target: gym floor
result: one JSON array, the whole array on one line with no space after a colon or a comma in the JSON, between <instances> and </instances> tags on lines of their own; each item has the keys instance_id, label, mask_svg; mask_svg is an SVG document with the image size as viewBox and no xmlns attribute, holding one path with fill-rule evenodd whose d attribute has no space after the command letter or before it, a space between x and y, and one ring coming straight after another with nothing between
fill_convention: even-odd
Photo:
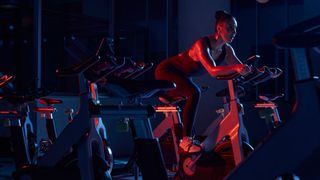
<instances>
[{"instance_id":1,"label":"gym floor","mask_svg":"<svg viewBox=\"0 0 320 180\"><path fill-rule=\"evenodd\" d=\"M13 180L12 175L13 172L15 171L14 162L12 158L8 158L2 157L0 159L0 180ZM113 179L120 180L131 180L135 179L133 175L133 174L125 172L121 172L123 173L117 173L117 174L112 176ZM120 166L125 162L118 161L114 163L116 163ZM140 176L139 175L138 180L142 180L142 177Z\"/></svg>"},{"instance_id":2,"label":"gym floor","mask_svg":"<svg viewBox=\"0 0 320 180\"><path fill-rule=\"evenodd\" d=\"M13 159L9 157L0 157L0 180L13 180L12 175L13 172L15 171L15 167ZM122 172L120 169L125 166L125 165L127 161L126 160L122 160L118 159L120 160L115 160L114 170L112 176L113 180L131 180L135 179L133 173L127 172ZM174 174L168 172L169 178L174 176ZM142 180L142 176L140 174L138 177L138 180Z\"/></svg>"},{"instance_id":3,"label":"gym floor","mask_svg":"<svg viewBox=\"0 0 320 180\"><path fill-rule=\"evenodd\" d=\"M15 169L13 159L9 158L0 158L0 179L6 180L13 179L12 177L11 179L11 175L12 173Z\"/></svg>"}]
</instances>

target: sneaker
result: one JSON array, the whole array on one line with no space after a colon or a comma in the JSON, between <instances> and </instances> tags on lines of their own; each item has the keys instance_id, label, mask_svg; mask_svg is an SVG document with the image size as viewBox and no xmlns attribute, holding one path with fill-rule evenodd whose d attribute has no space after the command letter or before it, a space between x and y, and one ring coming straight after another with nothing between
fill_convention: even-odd
<instances>
[{"instance_id":1,"label":"sneaker","mask_svg":"<svg viewBox=\"0 0 320 180\"><path fill-rule=\"evenodd\" d=\"M191 153L198 153L202 151L202 148L199 141L195 140L190 137L184 137L181 141L179 145L179 146L184 152Z\"/></svg>"}]
</instances>

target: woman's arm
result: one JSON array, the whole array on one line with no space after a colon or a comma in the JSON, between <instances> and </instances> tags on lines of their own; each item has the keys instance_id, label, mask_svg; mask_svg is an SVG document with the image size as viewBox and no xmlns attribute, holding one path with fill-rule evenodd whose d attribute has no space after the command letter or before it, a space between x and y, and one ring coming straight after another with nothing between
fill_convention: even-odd
<instances>
[{"instance_id":1,"label":"woman's arm","mask_svg":"<svg viewBox=\"0 0 320 180\"><path fill-rule=\"evenodd\" d=\"M228 65L238 64L242 64L242 63L238 58L235 53L234 50L231 45L227 43L226 45L225 43L226 55L225 60Z\"/></svg>"},{"instance_id":2,"label":"woman's arm","mask_svg":"<svg viewBox=\"0 0 320 180\"><path fill-rule=\"evenodd\" d=\"M226 50L226 55L225 60L228 65L241 64L243 64L238 58L235 53L234 50L231 45L227 43L225 46ZM239 71L238 72L242 75L246 75L251 72L251 67L245 64L244 64L243 68Z\"/></svg>"},{"instance_id":3,"label":"woman's arm","mask_svg":"<svg viewBox=\"0 0 320 180\"><path fill-rule=\"evenodd\" d=\"M221 75L229 75L238 72L240 73L245 65L241 63L233 63L233 65L223 66L216 66L215 60L214 59L211 55L210 50L208 46L206 41L202 38L196 42L189 52L189 56L195 59L200 61L209 74L214 77Z\"/></svg>"}]
</instances>

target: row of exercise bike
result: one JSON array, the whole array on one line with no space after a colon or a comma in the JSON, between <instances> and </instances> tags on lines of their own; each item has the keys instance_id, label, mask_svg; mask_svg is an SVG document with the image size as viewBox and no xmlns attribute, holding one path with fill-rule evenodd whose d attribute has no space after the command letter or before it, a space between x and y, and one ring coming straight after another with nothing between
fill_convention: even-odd
<instances>
[{"instance_id":1,"label":"row of exercise bike","mask_svg":"<svg viewBox=\"0 0 320 180\"><path fill-rule=\"evenodd\" d=\"M76 179L88 180L93 179L112 179L111 173L113 168L113 156L107 136L107 130L103 123L112 119L119 120L127 119L134 141L134 148L133 159L140 169L143 179L168 179L168 170L176 172L175 179L188 179L197 176L198 167L208 166L208 161L216 161L209 156L218 156L223 159L231 159L231 169L243 161L246 155L253 150L249 143L249 138L242 119L244 110L239 98L242 91L241 86L246 84L255 85L278 77L281 73L281 69L268 67L256 68L250 76L243 77L235 72L231 75L216 77L220 80L226 80L228 84L227 88L216 94L224 99L223 108L219 110L219 116L208 128L203 135L202 143L208 148L205 152L196 154L180 153L178 144L181 138L181 129L183 125L180 118L180 110L175 101L160 105L141 104L142 100L150 97L157 96L162 92L176 87L172 82L153 80L137 80L136 78L151 68L153 64L136 64L123 61L121 63L104 59L99 56L95 56L79 64L68 68L56 70L57 76L77 76L79 80L79 94L80 104L76 114L69 110L68 115L69 122L59 135L56 130L54 116L55 109L54 105L64 103L58 99L46 98L47 94L38 92L25 94L10 93L14 77L9 75L2 75L0 79L1 96L0 101L8 105L6 109L0 111L0 119L6 121L5 126L10 129L13 153L17 171L12 175L16 179L24 179L28 178L35 179L53 179L70 177ZM42 106L34 108L35 112L42 114L46 121L47 138L37 142L34 128L29 117L29 110L28 102L38 101ZM263 103L257 103L256 108L268 109L271 113L265 118L270 118L275 128L281 123L277 110L277 105L272 101L281 96L259 96ZM174 160L169 164L164 160L158 139L170 132ZM106 92L128 100L127 104L110 105L101 103L98 87L102 87ZM156 128L152 128L150 120L161 113L164 118ZM222 179L226 174L221 175Z\"/></svg>"},{"instance_id":2,"label":"row of exercise bike","mask_svg":"<svg viewBox=\"0 0 320 180\"><path fill-rule=\"evenodd\" d=\"M113 166L113 157L107 137L107 132L101 117L108 117L108 119L128 119L133 137L135 148L135 160L144 179L168 179L167 169L177 172L175 178L186 179L197 175L197 167L208 157L207 153L191 154L179 152L178 144L181 138L181 129L183 125L180 118L179 107L173 102L163 105L143 105L140 100L157 95L161 92L175 87L174 83L163 81L143 81L132 78L115 78L109 79L111 74L124 68L127 63L115 63L103 61L98 56L89 59L78 65L57 71L58 76L79 76L80 92L79 90L80 106L74 117L70 110L68 116L69 123L58 136L53 115L55 109L54 105L62 103L61 100L42 97L47 95L39 93L24 95L6 93L5 89L12 85L13 76L5 75L1 77L0 87L2 91L0 99L2 103L10 104L10 108L0 111L0 118L6 120L6 126L10 128L16 171L12 176L16 179L23 179L27 177L34 179L72 177L76 179L112 179L111 174ZM219 117L210 125L205 134L205 138L202 142L209 152L223 157L224 154L231 155L234 166L238 165L253 148L250 146L247 132L242 121L243 109L238 97L240 85L249 84L255 85L280 75L281 69L264 67L256 70L250 76L242 77L236 72L232 75L216 78L228 81L228 88L216 94L224 98L224 108L220 110ZM45 117L47 134L48 139L44 139L39 143L37 142L34 129L29 116L29 109L28 102L37 101L43 106L37 107L33 111L40 113ZM107 92L116 93L123 98L130 99L131 104L121 105L109 105L100 103L97 85L104 78L108 79L108 84L104 86ZM171 161L171 169L167 166L157 139L164 135L170 130L173 145L172 150L175 160ZM273 101L276 97L260 96L264 103L257 103L255 107L270 109L274 128L281 123L277 110L277 106ZM150 120L159 113L165 117L155 129L151 128ZM128 77L138 77L133 75L149 69L151 65L138 66L138 71L132 71ZM105 68L97 73L96 68L102 64ZM42 155L38 156L40 151Z\"/></svg>"}]
</instances>

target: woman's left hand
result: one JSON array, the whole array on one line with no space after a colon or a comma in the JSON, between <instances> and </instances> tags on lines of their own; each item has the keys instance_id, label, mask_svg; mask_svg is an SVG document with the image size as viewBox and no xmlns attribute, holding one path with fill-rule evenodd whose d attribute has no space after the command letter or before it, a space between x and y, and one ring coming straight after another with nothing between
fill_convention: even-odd
<instances>
[{"instance_id":1,"label":"woman's left hand","mask_svg":"<svg viewBox=\"0 0 320 180\"><path fill-rule=\"evenodd\" d=\"M247 65L245 64L239 73L243 76L247 75L247 74L251 73L252 69L252 66Z\"/></svg>"}]
</instances>

